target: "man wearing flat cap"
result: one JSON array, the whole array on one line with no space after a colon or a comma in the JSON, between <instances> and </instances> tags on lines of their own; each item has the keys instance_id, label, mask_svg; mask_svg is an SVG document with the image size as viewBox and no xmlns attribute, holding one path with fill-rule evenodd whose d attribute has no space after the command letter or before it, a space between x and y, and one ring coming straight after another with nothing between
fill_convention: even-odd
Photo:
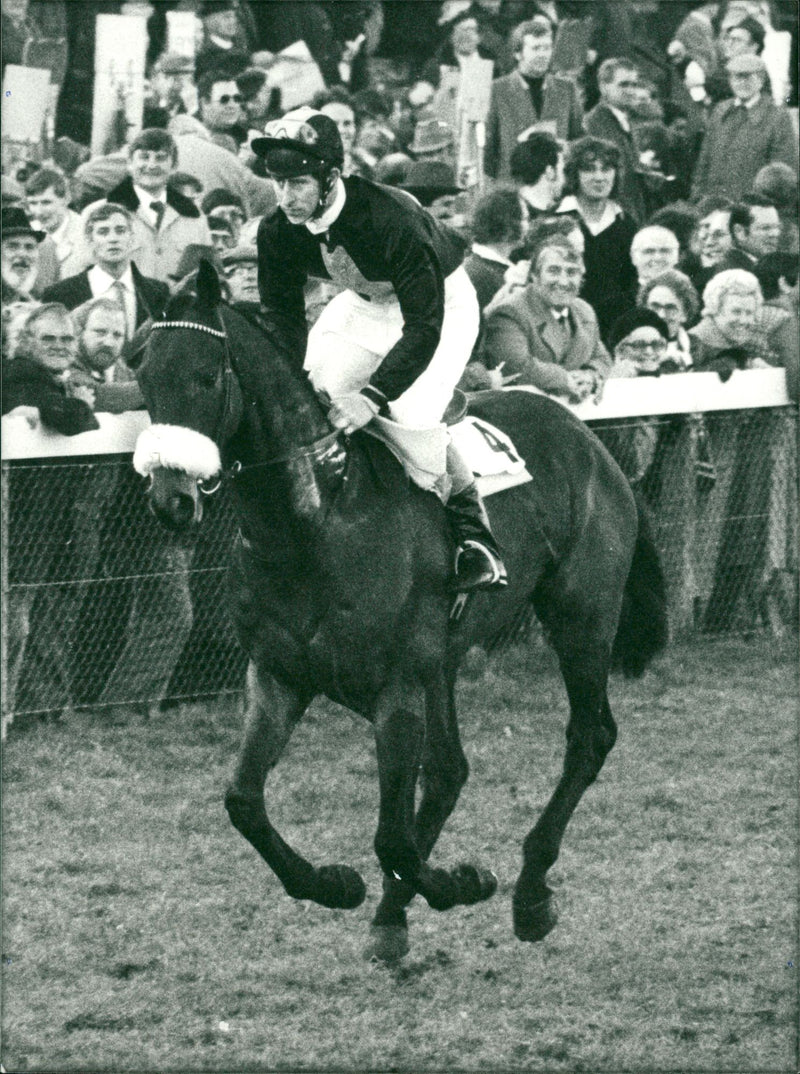
<instances>
[{"instance_id":1,"label":"man wearing flat cap","mask_svg":"<svg viewBox=\"0 0 800 1074\"><path fill-rule=\"evenodd\" d=\"M692 196L694 201L710 194L723 195L737 201L751 190L757 173L764 165L776 161L786 163L796 172L798 167L797 150L790 116L786 108L776 105L764 89L767 75L763 59L756 54L742 53L731 58L725 66L734 97L716 105L711 114L693 179Z\"/></svg>"},{"instance_id":2,"label":"man wearing flat cap","mask_svg":"<svg viewBox=\"0 0 800 1074\"><path fill-rule=\"evenodd\" d=\"M259 303L258 272L258 251L255 245L238 245L224 253L221 259L233 302L242 302Z\"/></svg>"}]
</instances>

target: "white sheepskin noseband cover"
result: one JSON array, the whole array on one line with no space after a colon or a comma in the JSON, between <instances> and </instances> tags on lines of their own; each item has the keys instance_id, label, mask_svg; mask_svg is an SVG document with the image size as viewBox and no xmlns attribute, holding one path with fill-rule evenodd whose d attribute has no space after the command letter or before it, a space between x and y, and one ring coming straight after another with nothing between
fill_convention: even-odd
<instances>
[{"instance_id":1,"label":"white sheepskin noseband cover","mask_svg":"<svg viewBox=\"0 0 800 1074\"><path fill-rule=\"evenodd\" d=\"M180 470L194 478L208 480L221 471L221 460L217 445L207 436L189 428L175 425L154 424L142 431L137 440L133 458L133 466L140 475L147 476L157 469L162 468Z\"/></svg>"}]
</instances>

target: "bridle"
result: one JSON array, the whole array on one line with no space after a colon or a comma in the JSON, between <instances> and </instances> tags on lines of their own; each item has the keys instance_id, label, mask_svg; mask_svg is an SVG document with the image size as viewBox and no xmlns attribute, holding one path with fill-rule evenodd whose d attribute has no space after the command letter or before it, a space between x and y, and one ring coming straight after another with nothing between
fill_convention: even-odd
<instances>
[{"instance_id":1,"label":"bridle","mask_svg":"<svg viewBox=\"0 0 800 1074\"><path fill-rule=\"evenodd\" d=\"M214 434L211 438L221 453L226 422L231 403L235 371L228 333L221 313L217 310L220 328L216 328L189 320L164 320L152 322L151 330L181 329L198 331L223 340L223 390ZM225 482L233 480L246 470L271 466L301 458L315 456L322 458L331 454L341 435L341 430L335 429L330 433L326 434L304 449L299 449L259 463L243 464L238 460L209 480L198 477L197 485L201 493L208 496L217 492Z\"/></svg>"}]
</instances>

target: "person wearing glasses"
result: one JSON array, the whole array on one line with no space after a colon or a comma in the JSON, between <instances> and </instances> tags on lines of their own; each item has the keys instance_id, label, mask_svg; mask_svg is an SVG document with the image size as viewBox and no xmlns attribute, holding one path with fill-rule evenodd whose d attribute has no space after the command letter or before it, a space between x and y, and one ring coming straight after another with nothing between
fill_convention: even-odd
<instances>
[{"instance_id":1,"label":"person wearing glasses","mask_svg":"<svg viewBox=\"0 0 800 1074\"><path fill-rule=\"evenodd\" d=\"M668 354L669 331L666 323L658 314L648 308L636 307L623 314L614 324L609 334L609 343L614 357L609 378L625 378L659 375L663 372L675 372L680 368ZM640 484L646 477L655 459L659 441L659 422L656 418L640 417L611 423L611 427L602 430L601 438L632 484Z\"/></svg>"},{"instance_id":2,"label":"person wearing glasses","mask_svg":"<svg viewBox=\"0 0 800 1074\"><path fill-rule=\"evenodd\" d=\"M237 154L240 146L247 136L247 123L243 103L243 97L235 80L226 74L210 72L198 80L197 88L199 111L199 118L211 136L210 140L222 148Z\"/></svg>"},{"instance_id":3,"label":"person wearing glasses","mask_svg":"<svg viewBox=\"0 0 800 1074\"><path fill-rule=\"evenodd\" d=\"M29 315L21 330L13 360L4 364L2 382L2 413L6 414L22 406L28 416L32 407L38 411L38 420L47 429L69 436L99 428L99 424L93 412L94 390L82 384L70 384L70 371L77 357L77 335L69 313L62 304L50 303L36 307Z\"/></svg>"}]
</instances>

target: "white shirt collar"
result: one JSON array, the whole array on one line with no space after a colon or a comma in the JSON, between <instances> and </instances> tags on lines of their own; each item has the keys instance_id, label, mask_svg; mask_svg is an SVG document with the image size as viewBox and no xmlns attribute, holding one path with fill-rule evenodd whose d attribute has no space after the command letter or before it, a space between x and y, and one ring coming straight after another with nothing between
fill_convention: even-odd
<instances>
[{"instance_id":1,"label":"white shirt collar","mask_svg":"<svg viewBox=\"0 0 800 1074\"><path fill-rule=\"evenodd\" d=\"M629 134L631 131L631 126L630 121L626 113L608 104L606 105L615 116L624 130Z\"/></svg>"},{"instance_id":2,"label":"white shirt collar","mask_svg":"<svg viewBox=\"0 0 800 1074\"><path fill-rule=\"evenodd\" d=\"M145 207L149 212L151 204L155 201L160 201L166 207L166 199L167 193L166 188L162 191L161 195L157 197L134 183L134 190L141 206Z\"/></svg>"},{"instance_id":3,"label":"white shirt collar","mask_svg":"<svg viewBox=\"0 0 800 1074\"><path fill-rule=\"evenodd\" d=\"M512 265L511 260L490 247L480 243L474 242L471 247L472 252L486 260L496 262L507 267Z\"/></svg>"},{"instance_id":4,"label":"white shirt collar","mask_svg":"<svg viewBox=\"0 0 800 1074\"><path fill-rule=\"evenodd\" d=\"M135 292L135 287L133 279L131 265L129 264L126 270L118 281L99 265L95 265L90 268L88 273L93 292L94 293L96 288L97 294L103 294L110 289L115 283L119 283L128 291Z\"/></svg>"},{"instance_id":5,"label":"white shirt collar","mask_svg":"<svg viewBox=\"0 0 800 1074\"><path fill-rule=\"evenodd\" d=\"M344 184L341 178L337 180L335 196L332 204L320 217L307 221L304 226L313 234L320 234L326 232L339 216L346 202L346 192Z\"/></svg>"},{"instance_id":6,"label":"white shirt collar","mask_svg":"<svg viewBox=\"0 0 800 1074\"><path fill-rule=\"evenodd\" d=\"M70 211L68 210L62 222L50 235L57 247L66 239L70 221Z\"/></svg>"},{"instance_id":7,"label":"white shirt collar","mask_svg":"<svg viewBox=\"0 0 800 1074\"><path fill-rule=\"evenodd\" d=\"M563 198L556 211L558 213L565 213L569 212L578 213L586 228L593 235L598 235L608 228L623 211L617 203L609 200L606 204L603 214L597 221L591 221L584 217L581 211L576 195L570 195Z\"/></svg>"}]
</instances>

